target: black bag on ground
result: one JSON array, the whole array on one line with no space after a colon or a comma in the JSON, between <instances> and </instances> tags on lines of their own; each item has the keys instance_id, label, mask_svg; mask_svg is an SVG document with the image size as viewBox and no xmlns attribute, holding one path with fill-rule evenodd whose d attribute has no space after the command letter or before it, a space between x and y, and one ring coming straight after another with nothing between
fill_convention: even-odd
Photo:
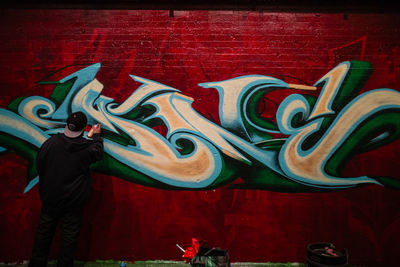
<instances>
[{"instance_id":1,"label":"black bag on ground","mask_svg":"<svg viewBox=\"0 0 400 267\"><path fill-rule=\"evenodd\" d=\"M198 253L190 260L190 264L195 267L230 267L230 261L228 252L229 251L218 248L214 248L202 247L200 245Z\"/></svg>"},{"instance_id":2,"label":"black bag on ground","mask_svg":"<svg viewBox=\"0 0 400 267\"><path fill-rule=\"evenodd\" d=\"M340 267L348 267L348 254L346 249L342 249L341 251L336 250L333 244L329 243L316 243L307 245L307 267L327 267L331 266Z\"/></svg>"}]
</instances>

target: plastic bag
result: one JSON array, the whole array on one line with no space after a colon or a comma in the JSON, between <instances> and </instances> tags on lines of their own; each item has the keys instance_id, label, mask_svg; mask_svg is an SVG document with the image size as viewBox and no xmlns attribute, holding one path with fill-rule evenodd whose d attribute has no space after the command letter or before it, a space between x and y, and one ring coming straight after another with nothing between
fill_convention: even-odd
<instances>
[{"instance_id":1,"label":"plastic bag","mask_svg":"<svg viewBox=\"0 0 400 267\"><path fill-rule=\"evenodd\" d=\"M190 260L190 264L194 267L230 267L230 262L229 255L227 251L219 248L215 248L199 247L199 250L197 254Z\"/></svg>"}]
</instances>

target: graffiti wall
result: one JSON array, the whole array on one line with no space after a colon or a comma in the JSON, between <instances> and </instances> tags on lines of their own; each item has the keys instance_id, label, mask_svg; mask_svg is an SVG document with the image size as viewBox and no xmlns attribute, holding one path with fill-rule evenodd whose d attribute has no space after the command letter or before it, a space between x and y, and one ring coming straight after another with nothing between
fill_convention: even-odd
<instances>
[{"instance_id":1,"label":"graffiti wall","mask_svg":"<svg viewBox=\"0 0 400 267\"><path fill-rule=\"evenodd\" d=\"M41 144L52 135L63 131L70 112L84 111L90 124L102 123L105 155L101 161L92 166L93 190L87 207L77 257L82 260L111 259L143 260L154 259L181 260L182 255L175 245L189 246L192 237L229 250L233 261L278 262L305 262L307 244L315 242L330 242L348 249L351 263L376 265L395 263L400 235L400 177L398 173L400 146L399 18L394 14L301 14L236 11L174 11L64 10L2 10L1 36L0 79L2 94L0 110L0 166L1 262L20 261L29 259L40 208L37 186L39 179L35 165L36 153ZM58 253L55 245L51 255ZM53 244L60 243L57 235Z\"/></svg>"}]
</instances>

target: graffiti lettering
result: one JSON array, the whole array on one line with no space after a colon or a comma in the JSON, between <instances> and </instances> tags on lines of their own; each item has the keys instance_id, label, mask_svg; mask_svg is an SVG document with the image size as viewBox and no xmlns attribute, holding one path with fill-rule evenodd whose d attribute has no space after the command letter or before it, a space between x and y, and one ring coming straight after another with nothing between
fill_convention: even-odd
<instances>
[{"instance_id":1,"label":"graffiti lettering","mask_svg":"<svg viewBox=\"0 0 400 267\"><path fill-rule=\"evenodd\" d=\"M184 95L177 89L143 78L131 75L132 79L143 84L122 103L116 103L113 99L101 94L103 86L95 77L101 66L99 63L80 70L58 81L50 98L33 96L13 101L7 109L0 109L0 143L3 152L12 149L33 163L37 150L48 137L63 130L69 112L82 111L87 115L89 124L100 122L104 130L105 158L93 166L93 170L148 186L169 189L185 188L190 189L207 189L229 184L238 188L252 188L288 191L303 191L354 187L361 184L393 185L399 187L399 181L393 178L370 177L366 174L356 177L344 177L340 175L340 168L358 149L369 150L398 139L400 132L398 121L400 114L400 93L391 89L377 89L360 94L359 93L372 68L367 62L353 61L341 63L325 75L313 86L289 84L273 77L258 75L249 75L223 81L198 84L205 88L215 88L220 95L219 112L221 125L209 121L190 106L194 100ZM275 121L257 118L257 103L269 91L293 88L301 90L315 90L322 87L319 97L313 100L311 96L291 94L279 105ZM27 191L39 181L33 164L29 172ZM154 125L164 125L167 130L165 136L154 129ZM243 183L234 183L239 176L243 178ZM281 134L283 138L273 138L271 134Z\"/></svg>"}]
</instances>

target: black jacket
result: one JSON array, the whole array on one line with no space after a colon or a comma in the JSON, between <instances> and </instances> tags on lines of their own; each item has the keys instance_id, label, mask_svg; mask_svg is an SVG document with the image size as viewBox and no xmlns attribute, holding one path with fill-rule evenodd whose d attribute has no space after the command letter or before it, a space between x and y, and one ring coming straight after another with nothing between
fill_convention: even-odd
<instances>
[{"instance_id":1,"label":"black jacket","mask_svg":"<svg viewBox=\"0 0 400 267\"><path fill-rule=\"evenodd\" d=\"M95 162L101 159L103 154L103 141L99 134L93 135L93 141L80 136L76 138L67 137L62 133L58 133L45 141L40 148L36 160L36 165L39 176L39 191L44 209L55 212L59 211L82 208L89 195L90 189L90 165Z\"/></svg>"}]
</instances>

